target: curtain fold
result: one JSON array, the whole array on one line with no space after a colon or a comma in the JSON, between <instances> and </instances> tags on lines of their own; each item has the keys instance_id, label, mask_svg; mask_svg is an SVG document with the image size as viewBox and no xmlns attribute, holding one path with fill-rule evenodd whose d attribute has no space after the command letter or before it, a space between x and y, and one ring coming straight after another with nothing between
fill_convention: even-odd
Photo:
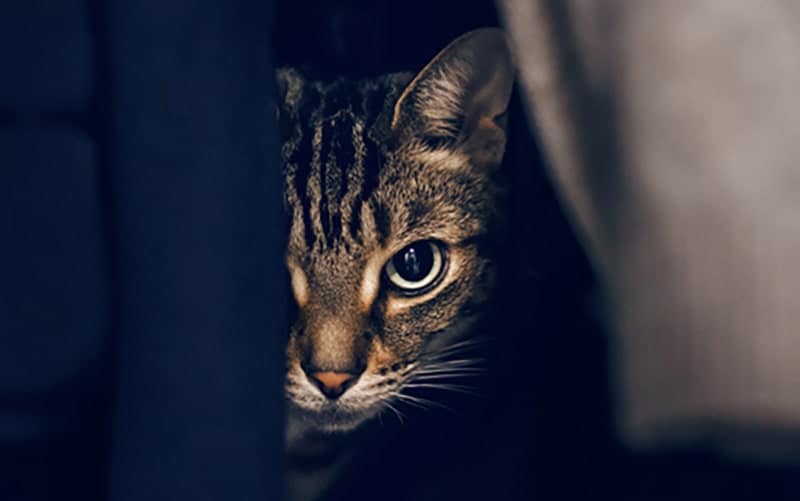
<instances>
[{"instance_id":1,"label":"curtain fold","mask_svg":"<svg viewBox=\"0 0 800 501\"><path fill-rule=\"evenodd\" d=\"M287 288L283 259L286 232L281 197L282 179L275 126L270 38L271 2L261 0L199 1L123 0L106 4L103 53L106 88L107 185L114 271L116 380L111 467L111 493L113 501L146 499L251 500L281 499L283 488L283 400L284 342L288 331Z\"/></svg>"},{"instance_id":2,"label":"curtain fold","mask_svg":"<svg viewBox=\"0 0 800 501\"><path fill-rule=\"evenodd\" d=\"M623 438L634 448L655 449L697 445L749 460L794 461L800 459L800 248L800 140L800 103L795 96L800 85L800 10L793 1L754 2L717 0L663 2L499 0L498 4L517 51L523 92L527 97L531 119L536 123L563 203L603 279L610 306L609 319L615 348L614 383L618 397L618 427Z\"/></svg>"}]
</instances>

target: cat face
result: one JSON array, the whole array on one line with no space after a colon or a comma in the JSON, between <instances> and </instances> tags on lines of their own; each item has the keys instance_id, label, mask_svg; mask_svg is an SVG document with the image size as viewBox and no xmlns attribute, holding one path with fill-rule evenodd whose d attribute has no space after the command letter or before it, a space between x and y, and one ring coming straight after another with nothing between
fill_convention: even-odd
<instances>
[{"instance_id":1,"label":"cat face","mask_svg":"<svg viewBox=\"0 0 800 501\"><path fill-rule=\"evenodd\" d=\"M280 97L279 115L284 133L285 200L291 223L286 256L297 310L288 341L286 389L291 412L313 428L328 431L346 431L408 397L403 391L444 374L459 361L447 360L459 338L468 331L491 284L491 262L484 246L496 208L495 172L501 162L505 144L503 120L513 82L513 66L505 36L497 29L481 29L459 37L417 75L394 74L367 81L309 82L292 69L278 70Z\"/></svg>"}]
</instances>

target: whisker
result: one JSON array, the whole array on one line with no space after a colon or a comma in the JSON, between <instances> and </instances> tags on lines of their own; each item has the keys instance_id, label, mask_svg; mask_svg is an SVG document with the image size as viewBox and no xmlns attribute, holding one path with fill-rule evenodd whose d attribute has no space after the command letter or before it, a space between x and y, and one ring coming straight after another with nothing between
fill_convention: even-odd
<instances>
[{"instance_id":1,"label":"whisker","mask_svg":"<svg viewBox=\"0 0 800 501\"><path fill-rule=\"evenodd\" d=\"M452 363L448 362L433 363L422 366L414 372L418 372L422 371L444 369L484 369L486 368L482 361L473 359L474 360L467 360L453 361Z\"/></svg>"},{"instance_id":2,"label":"whisker","mask_svg":"<svg viewBox=\"0 0 800 501\"><path fill-rule=\"evenodd\" d=\"M452 358L462 354L458 353L447 353L439 356L433 357L421 358L420 361L424 364L441 361L442 362L458 361L473 360L484 360L484 357L472 357Z\"/></svg>"},{"instance_id":3,"label":"whisker","mask_svg":"<svg viewBox=\"0 0 800 501\"><path fill-rule=\"evenodd\" d=\"M404 415L395 407L390 403L386 400L384 403L387 409L388 409L394 413L394 414L398 419L398 420L401 424L404 423Z\"/></svg>"},{"instance_id":4,"label":"whisker","mask_svg":"<svg viewBox=\"0 0 800 501\"><path fill-rule=\"evenodd\" d=\"M445 382L462 379L466 379L475 380L473 379L482 375L478 373L469 373L465 374L457 373L444 373L440 374L435 374L421 375L406 379L408 383L415 382L431 382L440 381Z\"/></svg>"},{"instance_id":5,"label":"whisker","mask_svg":"<svg viewBox=\"0 0 800 501\"><path fill-rule=\"evenodd\" d=\"M444 366L436 365L427 367L414 371L413 374L429 374L447 372L462 372L466 373L473 372L487 372L489 368L480 366L471 366L467 364L460 364L452 366Z\"/></svg>"},{"instance_id":6,"label":"whisker","mask_svg":"<svg viewBox=\"0 0 800 501\"><path fill-rule=\"evenodd\" d=\"M403 386L406 388L425 388L449 391L475 396L480 396L480 395L475 388L467 385L442 384L428 383L410 383Z\"/></svg>"},{"instance_id":7,"label":"whisker","mask_svg":"<svg viewBox=\"0 0 800 501\"><path fill-rule=\"evenodd\" d=\"M402 402L408 403L408 404L421 409L427 409L427 407L413 398L407 395L399 394L400 393L392 395L397 398Z\"/></svg>"},{"instance_id":8,"label":"whisker","mask_svg":"<svg viewBox=\"0 0 800 501\"><path fill-rule=\"evenodd\" d=\"M494 340L488 337L476 337L462 340L445 346L440 352L464 347L468 347L475 346L488 343Z\"/></svg>"},{"instance_id":9,"label":"whisker","mask_svg":"<svg viewBox=\"0 0 800 501\"><path fill-rule=\"evenodd\" d=\"M489 369L482 367L433 367L415 371L408 376L413 377L424 375L445 374L480 374L487 373Z\"/></svg>"},{"instance_id":10,"label":"whisker","mask_svg":"<svg viewBox=\"0 0 800 501\"><path fill-rule=\"evenodd\" d=\"M425 366L435 365L439 366L444 365L453 365L474 364L485 361L485 359L476 357L474 358L446 359L439 361L426 361Z\"/></svg>"},{"instance_id":11,"label":"whisker","mask_svg":"<svg viewBox=\"0 0 800 501\"><path fill-rule=\"evenodd\" d=\"M455 411L449 407L445 405L438 402L420 397L414 396L409 395L398 392L392 392L392 395L399 399L399 400L418 407L422 409L427 409L427 407L425 406L436 407L455 413Z\"/></svg>"}]
</instances>

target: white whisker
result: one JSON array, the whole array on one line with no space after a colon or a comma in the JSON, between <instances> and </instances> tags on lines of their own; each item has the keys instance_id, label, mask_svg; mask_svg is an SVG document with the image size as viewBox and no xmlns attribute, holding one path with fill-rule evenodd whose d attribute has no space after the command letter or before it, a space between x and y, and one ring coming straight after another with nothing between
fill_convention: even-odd
<instances>
[{"instance_id":1,"label":"white whisker","mask_svg":"<svg viewBox=\"0 0 800 501\"><path fill-rule=\"evenodd\" d=\"M388 409L394 413L394 414L398 419L398 420L401 424L404 423L404 415L395 407L390 403L386 400L384 403L387 409Z\"/></svg>"},{"instance_id":2,"label":"white whisker","mask_svg":"<svg viewBox=\"0 0 800 501\"><path fill-rule=\"evenodd\" d=\"M456 366L452 367L431 366L433 367L421 369L414 372L413 374L421 375L426 374L449 373L485 373L489 369L483 367Z\"/></svg>"},{"instance_id":3,"label":"white whisker","mask_svg":"<svg viewBox=\"0 0 800 501\"><path fill-rule=\"evenodd\" d=\"M393 396L399 399L399 401L404 402L422 409L426 409L429 407L437 407L455 413L455 411L445 405L438 402L420 397L405 394L398 392L392 392Z\"/></svg>"},{"instance_id":4,"label":"white whisker","mask_svg":"<svg viewBox=\"0 0 800 501\"><path fill-rule=\"evenodd\" d=\"M466 359L450 360L438 361L433 363L429 363L421 368L438 367L445 367L468 366L475 366L484 361L484 360L475 358L477 359Z\"/></svg>"},{"instance_id":5,"label":"white whisker","mask_svg":"<svg viewBox=\"0 0 800 501\"><path fill-rule=\"evenodd\" d=\"M430 383L410 383L403 386L406 388L425 388L450 391L476 396L480 396L480 395L475 388L467 385L442 384Z\"/></svg>"},{"instance_id":6,"label":"white whisker","mask_svg":"<svg viewBox=\"0 0 800 501\"><path fill-rule=\"evenodd\" d=\"M457 373L444 373L440 374L419 375L408 379L408 383L415 382L434 382L438 381L447 382L452 382L453 380L475 378L481 375L477 373L469 373L465 374Z\"/></svg>"}]
</instances>

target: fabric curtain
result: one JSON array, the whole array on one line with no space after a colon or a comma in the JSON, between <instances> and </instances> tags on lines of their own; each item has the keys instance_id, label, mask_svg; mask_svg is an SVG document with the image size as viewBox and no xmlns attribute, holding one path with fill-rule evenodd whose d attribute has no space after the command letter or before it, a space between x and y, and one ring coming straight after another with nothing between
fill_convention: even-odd
<instances>
[{"instance_id":1,"label":"fabric curtain","mask_svg":"<svg viewBox=\"0 0 800 501\"><path fill-rule=\"evenodd\" d=\"M800 241L800 101L796 98L800 83L800 8L790 0L759 2L721 0L642 2L615 0L499 0L499 5L518 55L522 88L548 157L551 175L604 283L614 347L614 373L620 434L632 448L653 450L699 445L748 460L800 460Z\"/></svg>"},{"instance_id":2,"label":"fabric curtain","mask_svg":"<svg viewBox=\"0 0 800 501\"><path fill-rule=\"evenodd\" d=\"M282 180L272 97L271 28L272 2L268 0L194 1L166 0L32 2L13 0L0 7L0 242L0 499L165 500L280 500L284 489L283 406L284 343L288 329L288 302L283 257L286 231L281 203Z\"/></svg>"}]
</instances>

